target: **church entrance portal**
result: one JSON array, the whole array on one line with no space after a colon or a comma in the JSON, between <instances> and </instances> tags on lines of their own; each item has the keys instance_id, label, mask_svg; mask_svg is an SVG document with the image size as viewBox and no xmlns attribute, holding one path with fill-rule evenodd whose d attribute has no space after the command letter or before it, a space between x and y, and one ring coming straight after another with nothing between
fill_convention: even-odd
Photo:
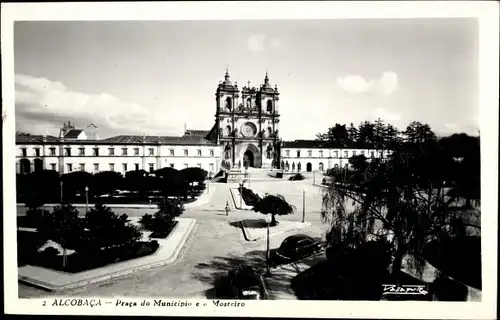
<instances>
[{"instance_id":1,"label":"church entrance portal","mask_svg":"<svg viewBox=\"0 0 500 320\"><path fill-rule=\"evenodd\" d=\"M251 144L249 144L246 149L246 150L243 154L243 158L241 164L244 168L247 164L249 166L247 167L261 168L262 166L262 157L260 151L255 145Z\"/></svg>"},{"instance_id":2,"label":"church entrance portal","mask_svg":"<svg viewBox=\"0 0 500 320\"><path fill-rule=\"evenodd\" d=\"M249 150L247 150L244 154L244 159L243 163L245 167L254 167L254 157L253 153Z\"/></svg>"}]
</instances>

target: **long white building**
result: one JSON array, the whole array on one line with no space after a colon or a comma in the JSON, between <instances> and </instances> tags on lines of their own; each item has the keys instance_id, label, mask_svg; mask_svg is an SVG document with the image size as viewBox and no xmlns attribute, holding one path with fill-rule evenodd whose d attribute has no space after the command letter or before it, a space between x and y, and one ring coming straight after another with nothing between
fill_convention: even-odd
<instances>
[{"instance_id":1,"label":"long white building","mask_svg":"<svg viewBox=\"0 0 500 320\"><path fill-rule=\"evenodd\" d=\"M247 164L252 167L268 169L279 167L287 171L324 171L331 168L348 166L348 159L354 155L364 154L368 158L386 158L389 151L337 147L322 141L312 140L282 141L279 134L280 113L278 109L279 94L277 86L271 87L267 73L263 84L258 88L247 86L239 90L237 84L230 81L229 74L226 70L225 80L218 85L216 92L216 121L211 130L186 130L183 136L150 136L122 135L101 139L94 135L89 138L84 130L76 128L68 122L61 130L59 137L23 134L16 135L16 155L17 173L25 174L42 169L57 171L62 174L79 170L93 173L101 171L115 171L124 174L128 171L143 170L151 172L164 167L172 167L178 169L189 167L201 167L213 175L223 168L241 167Z\"/></svg>"}]
</instances>

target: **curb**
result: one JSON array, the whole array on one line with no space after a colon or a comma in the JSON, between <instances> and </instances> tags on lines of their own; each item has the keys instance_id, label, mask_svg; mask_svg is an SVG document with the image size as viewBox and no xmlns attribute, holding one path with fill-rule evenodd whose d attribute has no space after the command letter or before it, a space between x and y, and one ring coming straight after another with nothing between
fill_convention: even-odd
<instances>
[{"instance_id":1,"label":"curb","mask_svg":"<svg viewBox=\"0 0 500 320\"><path fill-rule=\"evenodd\" d=\"M209 191L210 189L210 187L209 187L205 189L203 194L201 195L205 197L202 199L200 199L200 197L195 201L184 205L184 208L189 209L198 207L198 206L206 204L210 202L213 196L215 190ZM216 187L211 183L211 187L214 188Z\"/></svg>"},{"instance_id":2,"label":"curb","mask_svg":"<svg viewBox=\"0 0 500 320\"><path fill-rule=\"evenodd\" d=\"M308 227L311 226L311 222L304 222L303 227L297 228L297 227L292 229L284 230L272 233L270 233L270 237L273 236L283 234L289 232L299 231L300 230ZM267 238L267 235L265 236L258 237L253 239L249 237L246 231L246 227L247 228L243 219L240 223L241 227L242 227L245 240L250 241L257 241L262 240Z\"/></svg>"},{"instance_id":3,"label":"curb","mask_svg":"<svg viewBox=\"0 0 500 320\"><path fill-rule=\"evenodd\" d=\"M196 219L190 219L190 224L187 230L179 242L171 255L167 258L163 260L128 269L105 275L96 277L86 280L76 281L65 285L57 286L52 285L40 280L21 276L20 275L18 281L21 282L27 283L36 287L39 287L49 291L62 291L70 289L73 289L113 279L138 272L162 266L173 263L177 258L186 241L193 231L196 224Z\"/></svg>"}]
</instances>

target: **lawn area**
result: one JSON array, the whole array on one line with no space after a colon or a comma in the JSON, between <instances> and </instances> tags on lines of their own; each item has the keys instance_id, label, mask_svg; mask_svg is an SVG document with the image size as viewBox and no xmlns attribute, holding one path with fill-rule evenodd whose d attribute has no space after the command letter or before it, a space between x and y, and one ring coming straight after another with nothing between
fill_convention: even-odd
<instances>
[{"instance_id":1,"label":"lawn area","mask_svg":"<svg viewBox=\"0 0 500 320\"><path fill-rule=\"evenodd\" d=\"M38 266L60 271L75 273L101 267L110 264L133 259L153 254L158 249L158 245L157 241L139 241L117 247L110 248L85 252L76 252L67 256L67 266L63 269L63 256L59 254L57 249L50 248L46 251L38 252L38 249L45 244L48 239L38 232L34 231L17 231L18 255L18 267L29 265Z\"/></svg>"},{"instance_id":2,"label":"lawn area","mask_svg":"<svg viewBox=\"0 0 500 320\"><path fill-rule=\"evenodd\" d=\"M63 259L62 255L48 255L42 252L37 254L34 260L37 266L48 268L59 271L74 273L85 271L105 266L110 264L129 260L149 255L155 252L158 248L158 243L155 241L148 242L138 241L133 243L114 248L109 248L98 251L86 252L77 252L67 256L67 266L63 268Z\"/></svg>"}]
</instances>

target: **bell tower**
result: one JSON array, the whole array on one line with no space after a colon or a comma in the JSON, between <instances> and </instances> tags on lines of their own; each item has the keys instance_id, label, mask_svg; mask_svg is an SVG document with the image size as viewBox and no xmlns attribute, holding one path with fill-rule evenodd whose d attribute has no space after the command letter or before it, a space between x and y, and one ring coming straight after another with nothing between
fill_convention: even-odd
<instances>
[{"instance_id":1,"label":"bell tower","mask_svg":"<svg viewBox=\"0 0 500 320\"><path fill-rule=\"evenodd\" d=\"M237 82L231 83L229 72L227 67L223 82L222 80L218 86L216 92L216 115L217 141L223 148L223 156L222 166L226 167L226 168L234 166L235 160L235 139L236 135L235 128L235 117L234 119L235 110L238 106L239 92Z\"/></svg>"}]
</instances>

